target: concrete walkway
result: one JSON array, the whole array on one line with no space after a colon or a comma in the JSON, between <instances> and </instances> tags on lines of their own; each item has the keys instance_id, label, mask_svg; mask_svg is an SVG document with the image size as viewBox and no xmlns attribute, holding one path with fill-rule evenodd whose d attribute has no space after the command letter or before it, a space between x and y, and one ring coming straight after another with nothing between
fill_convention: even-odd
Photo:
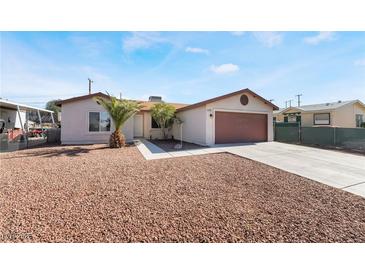
<instances>
[{"instance_id":1,"label":"concrete walkway","mask_svg":"<svg viewBox=\"0 0 365 274\"><path fill-rule=\"evenodd\" d=\"M226 152L257 161L316 181L365 197L365 156L355 155L347 153L295 145L273 142L245 144L217 145L213 147L191 150L171 152L167 152L153 144L145 140L141 139L137 146L146 160L205 154L211 153Z\"/></svg>"},{"instance_id":2,"label":"concrete walkway","mask_svg":"<svg viewBox=\"0 0 365 274\"><path fill-rule=\"evenodd\" d=\"M200 149L184 150L171 152L167 152L162 149L154 144L144 139L139 139L134 141L137 147L146 160L151 160L168 158L177 157L208 154L213 153L225 152L225 150L221 148L215 147L204 148Z\"/></svg>"}]
</instances>

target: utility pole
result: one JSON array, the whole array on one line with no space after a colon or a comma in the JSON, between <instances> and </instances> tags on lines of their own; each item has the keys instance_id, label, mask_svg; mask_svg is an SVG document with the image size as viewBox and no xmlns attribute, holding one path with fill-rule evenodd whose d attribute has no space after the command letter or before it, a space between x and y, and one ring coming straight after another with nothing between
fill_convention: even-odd
<instances>
[{"instance_id":1,"label":"utility pole","mask_svg":"<svg viewBox=\"0 0 365 274\"><path fill-rule=\"evenodd\" d=\"M88 77L89 87L89 94L91 94L91 84L94 82L89 78Z\"/></svg>"},{"instance_id":2,"label":"utility pole","mask_svg":"<svg viewBox=\"0 0 365 274\"><path fill-rule=\"evenodd\" d=\"M288 103L289 103L289 107L292 107L291 106L291 102L294 100L291 99L286 101L285 102L285 108L287 108L288 107Z\"/></svg>"},{"instance_id":3,"label":"utility pole","mask_svg":"<svg viewBox=\"0 0 365 274\"><path fill-rule=\"evenodd\" d=\"M120 100L122 100L122 92L120 92Z\"/></svg>"},{"instance_id":4,"label":"utility pole","mask_svg":"<svg viewBox=\"0 0 365 274\"><path fill-rule=\"evenodd\" d=\"M296 94L298 95L294 95L298 98L297 103L299 108L300 106L300 102L301 104L300 97L303 95L301 94Z\"/></svg>"}]
</instances>

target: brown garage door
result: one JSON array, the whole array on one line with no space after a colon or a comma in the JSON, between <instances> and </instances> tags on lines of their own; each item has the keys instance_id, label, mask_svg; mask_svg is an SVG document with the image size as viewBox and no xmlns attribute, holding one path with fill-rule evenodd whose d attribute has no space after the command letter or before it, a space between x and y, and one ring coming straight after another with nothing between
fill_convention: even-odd
<instances>
[{"instance_id":1,"label":"brown garage door","mask_svg":"<svg viewBox=\"0 0 365 274\"><path fill-rule=\"evenodd\" d=\"M267 115L265 114L241 113L235 112L215 112L215 144L229 143L252 142L267 141Z\"/></svg>"}]
</instances>

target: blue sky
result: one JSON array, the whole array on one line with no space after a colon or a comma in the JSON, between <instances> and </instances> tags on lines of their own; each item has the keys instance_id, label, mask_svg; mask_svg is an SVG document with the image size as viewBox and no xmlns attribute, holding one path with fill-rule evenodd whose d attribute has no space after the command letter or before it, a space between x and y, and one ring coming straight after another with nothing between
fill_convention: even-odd
<instances>
[{"instance_id":1,"label":"blue sky","mask_svg":"<svg viewBox=\"0 0 365 274\"><path fill-rule=\"evenodd\" d=\"M1 32L1 97L16 101L41 107L49 100L87 94L88 85L87 78L94 79L93 91L106 91L118 97L121 91L125 98L146 99L151 95L161 95L168 102L192 103L248 87L267 99L274 99L274 103L281 107L285 105L285 100L295 99L295 94L302 93L302 104L320 103L340 100L355 99L365 100L365 32Z\"/></svg>"}]
</instances>

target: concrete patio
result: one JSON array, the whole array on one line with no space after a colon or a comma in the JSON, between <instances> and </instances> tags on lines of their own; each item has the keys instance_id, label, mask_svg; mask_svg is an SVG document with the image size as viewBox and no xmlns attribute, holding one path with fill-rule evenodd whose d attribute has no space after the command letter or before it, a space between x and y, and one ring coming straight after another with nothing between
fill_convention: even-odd
<instances>
[{"instance_id":1,"label":"concrete patio","mask_svg":"<svg viewBox=\"0 0 365 274\"><path fill-rule=\"evenodd\" d=\"M340 152L296 145L287 144L276 142L253 143L247 144L228 144L192 150L184 150L173 152L167 152L144 139L137 140L137 147L146 160L150 160L186 156L226 152L250 159L281 169L328 185L365 197L365 157L363 156Z\"/></svg>"}]
</instances>

